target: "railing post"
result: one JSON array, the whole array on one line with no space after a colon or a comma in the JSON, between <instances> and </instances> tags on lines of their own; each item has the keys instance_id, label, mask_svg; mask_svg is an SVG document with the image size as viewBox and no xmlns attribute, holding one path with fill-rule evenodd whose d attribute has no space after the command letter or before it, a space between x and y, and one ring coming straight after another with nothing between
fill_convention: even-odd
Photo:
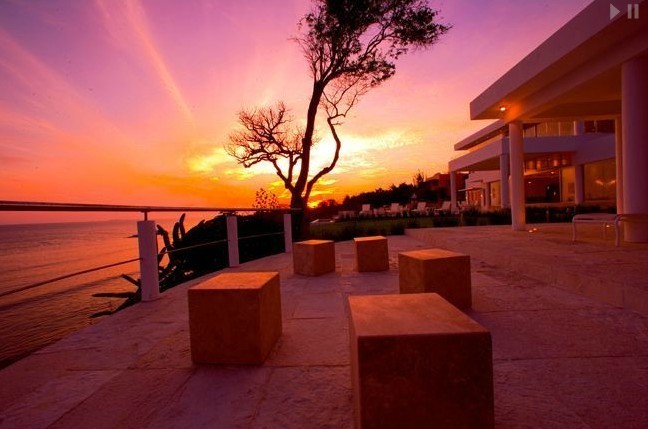
<instances>
[{"instance_id":1,"label":"railing post","mask_svg":"<svg viewBox=\"0 0 648 429\"><path fill-rule=\"evenodd\" d=\"M292 229L291 214L286 212L283 216L284 231L285 249L285 253L292 253Z\"/></svg>"},{"instance_id":2,"label":"railing post","mask_svg":"<svg viewBox=\"0 0 648 429\"><path fill-rule=\"evenodd\" d=\"M151 301L159 298L160 293L159 289L158 266L158 262L157 258L158 254L156 227L155 221L148 220L138 221L137 224L140 265L141 297L142 301Z\"/></svg>"},{"instance_id":3,"label":"railing post","mask_svg":"<svg viewBox=\"0 0 648 429\"><path fill-rule=\"evenodd\" d=\"M238 241L237 218L235 215L228 215L226 217L227 237L228 243L228 247L229 267L235 267L239 266L239 252Z\"/></svg>"}]
</instances>

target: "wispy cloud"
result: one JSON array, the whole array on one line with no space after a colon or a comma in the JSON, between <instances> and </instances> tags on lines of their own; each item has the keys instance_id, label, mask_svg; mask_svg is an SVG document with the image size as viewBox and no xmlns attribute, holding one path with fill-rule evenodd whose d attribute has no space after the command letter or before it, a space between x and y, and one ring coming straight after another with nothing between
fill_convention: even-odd
<instances>
[{"instance_id":1,"label":"wispy cloud","mask_svg":"<svg viewBox=\"0 0 648 429\"><path fill-rule=\"evenodd\" d=\"M205 154L198 154L190 156L187 158L185 163L190 172L202 174L214 174L219 166L232 162L232 158L227 155L223 148L217 147L219 148L214 148L209 152Z\"/></svg>"},{"instance_id":2,"label":"wispy cloud","mask_svg":"<svg viewBox=\"0 0 648 429\"><path fill-rule=\"evenodd\" d=\"M139 43L140 51L147 60L149 65L153 70L158 80L182 114L191 125L195 127L195 119L183 94L175 80L156 43L150 30L145 10L138 0L124 0L125 9L119 11L116 6L117 2L107 2L103 0L97 0L96 4L103 18L106 29L116 43L121 44L124 49L129 50L132 45L132 40L123 36L124 27L119 20L121 11L125 20L127 29Z\"/></svg>"},{"instance_id":3,"label":"wispy cloud","mask_svg":"<svg viewBox=\"0 0 648 429\"><path fill-rule=\"evenodd\" d=\"M31 52L19 43L8 33L0 27L0 77L3 81L3 101L0 105L0 112L2 112L2 123L10 128L33 134L37 132L47 132L60 143L65 141L64 136L68 134L85 135L96 134L97 130L101 130L102 135L114 137L111 142L129 142L116 125L109 120L97 107L94 102L83 94L63 76L54 69L34 56Z\"/></svg>"}]
</instances>

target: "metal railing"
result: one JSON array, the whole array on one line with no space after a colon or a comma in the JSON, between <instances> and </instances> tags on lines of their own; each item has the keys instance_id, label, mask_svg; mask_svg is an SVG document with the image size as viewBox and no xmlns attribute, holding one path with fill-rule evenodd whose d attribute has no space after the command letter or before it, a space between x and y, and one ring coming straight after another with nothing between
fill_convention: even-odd
<instances>
[{"instance_id":1,"label":"metal railing","mask_svg":"<svg viewBox=\"0 0 648 429\"><path fill-rule=\"evenodd\" d=\"M0 298L42 286L62 280L110 268L131 263L140 260L140 258L135 258L126 260L82 270L41 281L0 293Z\"/></svg>"},{"instance_id":2,"label":"metal railing","mask_svg":"<svg viewBox=\"0 0 648 429\"><path fill-rule=\"evenodd\" d=\"M234 267L239 265L239 248L238 225L236 212L275 212L284 213L283 220L284 231L280 233L261 234L254 236L241 237L240 239L283 234L286 254L292 251L292 224L291 213L300 209L276 208L268 209L264 208L198 207L141 206L74 203L35 202L19 201L0 201L0 211L63 212L138 212L144 214L144 220L137 221L139 257L127 261L123 261L66 274L58 277L25 286L0 294L0 297L24 291L57 281L131 262L139 261L142 301L150 301L159 298L158 257L157 227L154 220L149 220L149 213L158 212L218 212L226 215L227 239L216 241L220 243L228 242L228 266ZM214 243L200 243L202 244L166 251L165 253L190 249L213 244Z\"/></svg>"},{"instance_id":3,"label":"metal railing","mask_svg":"<svg viewBox=\"0 0 648 429\"><path fill-rule=\"evenodd\" d=\"M265 208L197 207L163 206L143 206L76 203L37 202L17 201L8 201L0 200L0 211L39 211L52 212L56 211L71 212L138 212L143 214L146 221L149 213L156 212L219 212L224 213L247 212L255 212L259 211L270 212L296 212L300 209L282 208Z\"/></svg>"}]
</instances>

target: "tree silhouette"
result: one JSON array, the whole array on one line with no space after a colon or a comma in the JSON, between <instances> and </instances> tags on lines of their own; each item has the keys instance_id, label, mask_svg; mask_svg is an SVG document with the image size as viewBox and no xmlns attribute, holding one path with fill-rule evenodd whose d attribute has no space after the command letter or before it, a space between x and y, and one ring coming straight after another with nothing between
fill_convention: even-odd
<instances>
[{"instance_id":1,"label":"tree silhouette","mask_svg":"<svg viewBox=\"0 0 648 429\"><path fill-rule=\"evenodd\" d=\"M304 129L295 127L285 105L279 101L275 106L239 111L240 129L232 134L226 148L227 152L246 168L261 162L270 162L291 195L291 207L305 210L313 187L321 177L333 170L338 161L342 144L337 128L362 95L394 75L396 60L413 48L423 48L433 45L450 27L435 22L438 12L430 8L425 0L313 0L313 9L302 18L299 25L302 34L295 39L302 50L313 82ZM330 164L313 174L310 170L311 150L316 140L316 120L320 107L325 112L327 124L336 145Z\"/></svg>"},{"instance_id":2,"label":"tree silhouette","mask_svg":"<svg viewBox=\"0 0 648 429\"><path fill-rule=\"evenodd\" d=\"M270 191L266 191L264 188L260 188L255 195L255 203L253 204L253 208L262 209L273 209L279 206L277 197L274 193Z\"/></svg>"}]
</instances>

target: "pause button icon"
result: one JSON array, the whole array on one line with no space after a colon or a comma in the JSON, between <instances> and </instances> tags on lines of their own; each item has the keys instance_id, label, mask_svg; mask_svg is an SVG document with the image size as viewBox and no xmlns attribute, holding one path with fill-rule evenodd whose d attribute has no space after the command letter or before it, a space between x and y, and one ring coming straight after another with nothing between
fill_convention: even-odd
<instances>
[{"instance_id":1,"label":"pause button icon","mask_svg":"<svg viewBox=\"0 0 648 429\"><path fill-rule=\"evenodd\" d=\"M639 19L639 4L627 4L627 18L630 19Z\"/></svg>"}]
</instances>

